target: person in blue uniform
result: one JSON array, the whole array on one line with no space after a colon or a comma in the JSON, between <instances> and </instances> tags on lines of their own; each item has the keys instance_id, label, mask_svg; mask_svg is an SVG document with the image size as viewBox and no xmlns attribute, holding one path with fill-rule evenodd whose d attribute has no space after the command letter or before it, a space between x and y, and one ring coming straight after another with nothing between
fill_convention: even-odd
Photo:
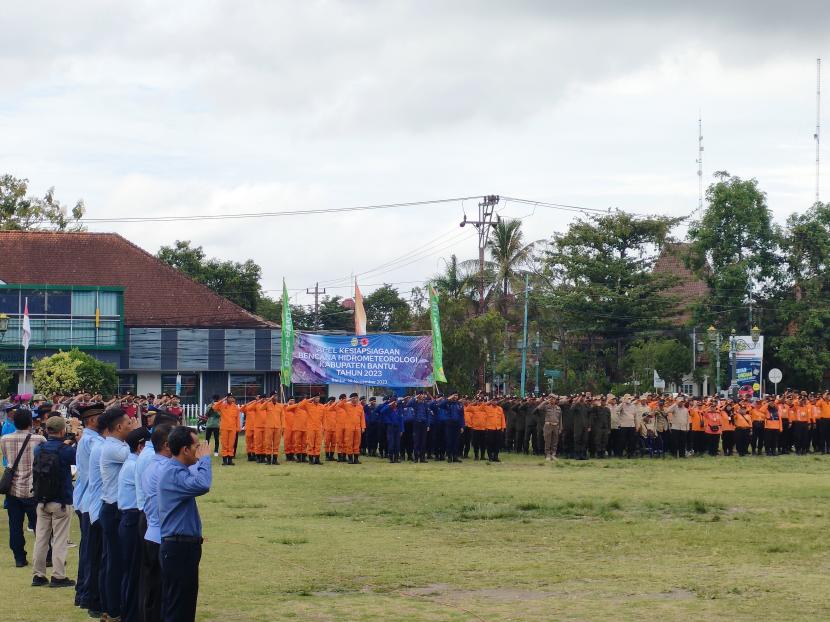
<instances>
[{"instance_id":1,"label":"person in blue uniform","mask_svg":"<svg viewBox=\"0 0 830 622\"><path fill-rule=\"evenodd\" d=\"M196 432L186 427L176 427L169 433L168 443L172 458L164 467L160 474L158 486L158 505L161 539L160 554L161 576L161 617L166 622L188 622L195 621L199 582L199 566L202 548L202 526L195 498L207 493L210 489L212 478L210 451L207 442L199 442Z\"/></svg>"},{"instance_id":2,"label":"person in blue uniform","mask_svg":"<svg viewBox=\"0 0 830 622\"><path fill-rule=\"evenodd\" d=\"M401 438L404 431L403 413L394 399L387 402L378 408L379 413L382 418L385 430L386 444L386 454L390 463L400 463L400 456Z\"/></svg>"},{"instance_id":3,"label":"person in blue uniform","mask_svg":"<svg viewBox=\"0 0 830 622\"><path fill-rule=\"evenodd\" d=\"M427 463L427 436L433 416L427 396L425 392L419 391L416 396L409 401L408 406L413 409L414 413L413 426L413 454L415 462Z\"/></svg>"},{"instance_id":4,"label":"person in blue uniform","mask_svg":"<svg viewBox=\"0 0 830 622\"><path fill-rule=\"evenodd\" d=\"M431 455L437 460L443 460L446 453L446 429L449 418L449 414L446 406L447 401L444 396L439 394L430 404L430 408L432 412L432 424L430 427L430 447Z\"/></svg>"},{"instance_id":5,"label":"person in blue uniform","mask_svg":"<svg viewBox=\"0 0 830 622\"><path fill-rule=\"evenodd\" d=\"M447 420L445 426L445 449L447 462L452 463L460 463L460 439L465 426L464 405L460 402L458 393L454 391L445 402L444 407L447 414Z\"/></svg>"},{"instance_id":6,"label":"person in blue uniform","mask_svg":"<svg viewBox=\"0 0 830 622\"><path fill-rule=\"evenodd\" d=\"M414 408L409 406L409 400L405 399L398 400L398 409L402 411L402 415L404 424L404 432L401 441L401 454L406 456L407 461L414 461L414 454L413 437L415 413Z\"/></svg>"}]
</instances>

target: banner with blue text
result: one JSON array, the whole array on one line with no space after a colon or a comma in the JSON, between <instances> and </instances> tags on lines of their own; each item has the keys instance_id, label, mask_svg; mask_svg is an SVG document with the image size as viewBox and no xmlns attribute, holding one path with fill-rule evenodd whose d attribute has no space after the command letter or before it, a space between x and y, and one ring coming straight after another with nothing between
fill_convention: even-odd
<instances>
[{"instance_id":1,"label":"banner with blue text","mask_svg":"<svg viewBox=\"0 0 830 622\"><path fill-rule=\"evenodd\" d=\"M296 384L356 384L378 386L413 387L433 386L433 341L431 335L407 336L392 334L346 335L334 335L296 332L292 364L292 381Z\"/></svg>"}]
</instances>

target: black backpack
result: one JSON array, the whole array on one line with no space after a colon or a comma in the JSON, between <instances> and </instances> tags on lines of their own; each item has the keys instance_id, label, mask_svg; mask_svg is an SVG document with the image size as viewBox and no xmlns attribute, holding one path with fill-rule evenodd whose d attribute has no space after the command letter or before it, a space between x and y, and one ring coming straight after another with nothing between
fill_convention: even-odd
<instances>
[{"instance_id":1,"label":"black backpack","mask_svg":"<svg viewBox=\"0 0 830 622\"><path fill-rule=\"evenodd\" d=\"M60 458L57 452L49 451L42 448L35 457L33 463L33 493L36 500L43 503L54 502L60 500L62 493L63 481Z\"/></svg>"}]
</instances>

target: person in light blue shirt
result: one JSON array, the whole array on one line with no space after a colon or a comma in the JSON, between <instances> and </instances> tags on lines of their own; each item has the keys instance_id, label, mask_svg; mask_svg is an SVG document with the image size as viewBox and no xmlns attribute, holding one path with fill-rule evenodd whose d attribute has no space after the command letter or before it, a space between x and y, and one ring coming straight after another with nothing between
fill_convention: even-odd
<instances>
[{"instance_id":1,"label":"person in light blue shirt","mask_svg":"<svg viewBox=\"0 0 830 622\"><path fill-rule=\"evenodd\" d=\"M135 468L135 479L137 506L141 512L139 525L142 537L147 527L146 518L144 514L145 496L143 484L143 475L153 460L155 453L154 446L151 440L147 440L141 453L139 454ZM177 421L174 417L153 411L146 416L148 432L151 436L155 427L164 424L176 425Z\"/></svg>"},{"instance_id":2,"label":"person in light blue shirt","mask_svg":"<svg viewBox=\"0 0 830 622\"><path fill-rule=\"evenodd\" d=\"M162 619L186 622L195 620L199 581L198 571L202 547L202 526L195 498L205 494L210 490L212 479L210 451L207 441L200 443L194 431L185 427L177 427L169 434L168 443L173 457L161 473L158 486L158 502L161 533L160 559L162 588Z\"/></svg>"},{"instance_id":3,"label":"person in light blue shirt","mask_svg":"<svg viewBox=\"0 0 830 622\"><path fill-rule=\"evenodd\" d=\"M88 562L86 566L86 603L92 612L102 612L104 595L101 591L103 556L102 532L99 517L102 502L101 497L101 487L102 483L100 465L101 451L104 439L107 434L106 421L103 412L103 403L98 414L94 417L96 433L91 435L89 441L88 480L81 502L82 511L88 516L88 529L89 545L87 549Z\"/></svg>"},{"instance_id":4,"label":"person in light blue shirt","mask_svg":"<svg viewBox=\"0 0 830 622\"><path fill-rule=\"evenodd\" d=\"M110 618L121 619L121 586L123 574L123 562L118 532L120 516L117 504L118 488L118 475L130 453L126 440L127 436L138 427L137 419L129 417L121 408L109 408L102 417L107 427L108 432L101 447L100 467L101 477L101 493L102 503L99 515L103 540L103 557L105 561L102 588L104 595L104 611Z\"/></svg>"},{"instance_id":5,"label":"person in light blue shirt","mask_svg":"<svg viewBox=\"0 0 830 622\"><path fill-rule=\"evenodd\" d=\"M144 619L138 608L138 592L141 563L141 545L143 538L140 532L140 512L137 506L136 489L136 466L139 455L149 437L147 428L141 427L129 433L126 440L130 453L119 472L117 502L120 519L118 527L118 535L123 572L121 583L121 600L122 622L133 622Z\"/></svg>"},{"instance_id":6,"label":"person in light blue shirt","mask_svg":"<svg viewBox=\"0 0 830 622\"><path fill-rule=\"evenodd\" d=\"M161 598L161 570L159 560L159 551L161 539L157 499L158 499L158 482L161 474L172 457L168 443L168 435L175 426L170 424L157 424L154 428L151 439L154 450L153 458L142 474L142 488L144 492L144 514L146 521L146 528L144 533L139 602L143 610L145 620L160 620ZM144 457L143 452L138 462Z\"/></svg>"}]
</instances>

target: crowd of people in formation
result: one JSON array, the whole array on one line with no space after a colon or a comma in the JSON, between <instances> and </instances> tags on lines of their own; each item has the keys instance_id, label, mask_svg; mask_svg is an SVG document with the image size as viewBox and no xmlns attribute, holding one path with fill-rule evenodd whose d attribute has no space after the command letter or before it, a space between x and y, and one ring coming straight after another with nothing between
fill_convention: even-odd
<instances>
[{"instance_id":1,"label":"crowd of people in formation","mask_svg":"<svg viewBox=\"0 0 830 622\"><path fill-rule=\"evenodd\" d=\"M136 400L86 401L101 397L88 394L50 401L39 395L25 405L19 400L7 402L0 448L8 466L0 491L4 494L9 523L9 542L17 567L28 567L24 523L34 534L31 587L74 588L74 604L88 612L89 617L106 621L185 622L195 619L202 541L201 523L195 499L211 489L212 471L209 443L199 441L195 430L180 424L181 413L173 399L160 399L144 411L126 408ZM78 546L77 581L68 576L66 561L69 546ZM70 544L69 535L73 514L79 523L80 540L77 545Z\"/></svg>"},{"instance_id":2,"label":"crowd of people in formation","mask_svg":"<svg viewBox=\"0 0 830 622\"><path fill-rule=\"evenodd\" d=\"M458 462L465 458L498 462L501 451L577 459L615 457L712 456L826 453L830 450L830 393L816 394L793 392L757 399L695 398L683 395L595 395L588 393L560 396L489 398L485 396L431 395L423 391L408 397L359 397L356 393L323 400L317 397L280 402L276 394L261 396L241 406L230 396L215 401L207 411L207 440L213 439L216 456L221 449L223 465L234 465L240 431L244 429L247 460L277 466L282 443L286 460L318 465L324 460L360 464L360 456L381 457L394 464L403 460L422 463L431 459Z\"/></svg>"}]
</instances>

